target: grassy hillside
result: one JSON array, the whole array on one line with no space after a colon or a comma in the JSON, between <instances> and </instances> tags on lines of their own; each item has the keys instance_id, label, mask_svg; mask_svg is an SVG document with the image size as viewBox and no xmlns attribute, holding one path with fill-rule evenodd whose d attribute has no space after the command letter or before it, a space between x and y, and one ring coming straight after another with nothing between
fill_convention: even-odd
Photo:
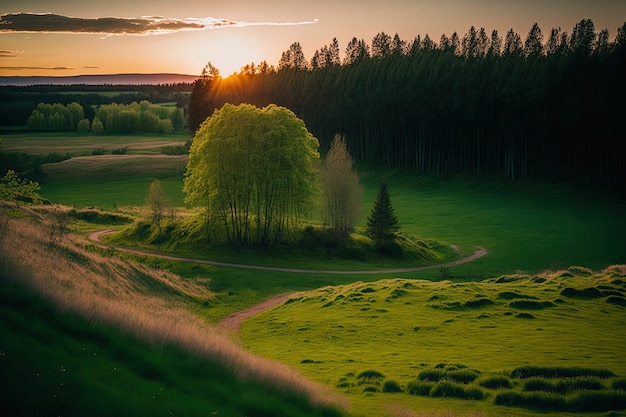
<instances>
[{"instance_id":1,"label":"grassy hillside","mask_svg":"<svg viewBox=\"0 0 626 417\"><path fill-rule=\"evenodd\" d=\"M598 273L578 267L556 273L505 276L472 283L437 282L397 279L320 288L244 322L240 337L245 347L256 353L293 366L314 380L334 387L351 398L356 412L364 415L381 414L386 403L398 403L415 410L433 407L433 398L450 397L460 399L440 401L437 407L451 409L461 414L480 409L486 415L518 415L517 407L539 411L597 411L626 410L626 370L624 341L626 337L626 267L620 266ZM575 372L575 377L561 375L553 369L600 369L607 373ZM528 376L513 371L526 366L538 367L546 372Z\"/></svg>"},{"instance_id":2,"label":"grassy hillside","mask_svg":"<svg viewBox=\"0 0 626 417\"><path fill-rule=\"evenodd\" d=\"M212 415L242 416L247 415L334 416L339 414L335 407L341 404L337 397L283 365L256 357L243 351L227 337L195 317L189 310L213 298L209 279L186 280L167 272L156 270L102 254L80 236L68 235L58 242L49 240L48 234L53 226L46 210L13 209L3 205L0 269L0 395L4 415Z\"/></svg>"}]
</instances>

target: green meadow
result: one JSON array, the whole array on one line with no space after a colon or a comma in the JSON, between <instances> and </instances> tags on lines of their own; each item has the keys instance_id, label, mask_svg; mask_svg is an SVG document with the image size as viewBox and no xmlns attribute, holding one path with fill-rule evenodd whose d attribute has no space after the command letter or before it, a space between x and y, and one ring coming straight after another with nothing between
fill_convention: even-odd
<instances>
[{"instance_id":1,"label":"green meadow","mask_svg":"<svg viewBox=\"0 0 626 417\"><path fill-rule=\"evenodd\" d=\"M625 264L626 200L615 192L560 184L524 183L464 176L436 179L408 172L358 166L365 193L360 229L364 227L382 178L386 181L403 235L459 249L446 251L446 256L467 256L478 246L487 249L487 256L457 266L402 273L351 274L275 272L163 260L155 256L117 254L112 258L157 271L171 271L186 285L200 284L211 291L211 297L181 296L172 301L170 290L150 293L165 300L168 306L181 307L210 324L280 293L299 292L292 300L245 321L233 339L254 354L281 362L348 399L352 406L349 415L429 416L572 415L626 415L625 382L626 270L611 265ZM187 139L177 136L125 136L23 135L3 136L2 150L76 153L77 157L42 167L41 195L52 202L76 208L94 207L139 221L150 182L157 177L179 214L185 213L182 188L186 157L159 154L162 146L181 146ZM196 401L206 391L233 392L257 402L256 394L243 394L238 383L228 378L227 386L216 387L207 375L219 368L189 376L168 364L181 355L183 365L195 361L176 349L142 345L106 326L90 331L92 323L76 323L74 318L39 313L37 300L12 289L3 289L4 300L18 299L26 308L23 316L3 306L1 324L18 335L11 346L36 345L37 336L20 325L30 320L65 346L43 360L56 364L60 358L75 360L77 369L90 366L76 345L100 354L128 343L128 358L143 350L151 352L141 366L159 371L132 368L130 361L93 363L101 376L110 368L124 369L126 387L140 387L148 395L164 381L169 389L165 404ZM394 261L371 259L363 262L320 256L310 258L229 248L223 250L179 252L186 256L245 264L331 270L379 270L393 267ZM284 406L269 399L265 412L234 409L221 415L276 415L267 410ZM72 226L73 231L123 226L76 220ZM79 335L103 331L105 343L95 344ZM50 393L56 388L58 365L50 366ZM127 155L110 155L111 150L128 147ZM540 371L529 376L518 370L524 367ZM155 407L147 407L144 415L161 413ZM148 248L171 252L175 245ZM93 155L92 149L107 149L106 155ZM329 411L317 411L310 415L334 415ZM72 389L79 393L79 382L72 381ZM146 399L140 396L135 403L138 407ZM285 411L284 415L297 415L298 411ZM197 402L199 408L212 403Z\"/></svg>"},{"instance_id":2,"label":"green meadow","mask_svg":"<svg viewBox=\"0 0 626 417\"><path fill-rule=\"evenodd\" d=\"M380 407L387 403L397 403L416 410L431 407L433 398L445 396L455 399L445 405L459 414L478 409L487 415L512 415L515 411L502 408L507 395L524 395L541 393L547 398L553 395L559 398L530 408L534 411L610 411L612 406L596 404L561 405L559 400L582 401L572 397L580 390L575 387L556 396L556 385L593 381L598 401L603 400L599 392L620 398L621 407L626 407L626 393L613 389L614 384L621 384L626 371L623 341L626 337L625 290L624 269L595 276L586 269L573 268L569 271L550 275L512 275L476 282L463 282L392 279L322 288L294 298L281 306L252 318L243 324L240 338L247 349L295 367L315 381L334 386L352 399L354 410L364 416L373 405ZM529 389L529 378L516 376L514 370L525 365L543 369L562 368L604 369L610 376L589 376L581 371L580 377L535 378L534 384L543 383L543 387L535 390Z\"/></svg>"}]
</instances>

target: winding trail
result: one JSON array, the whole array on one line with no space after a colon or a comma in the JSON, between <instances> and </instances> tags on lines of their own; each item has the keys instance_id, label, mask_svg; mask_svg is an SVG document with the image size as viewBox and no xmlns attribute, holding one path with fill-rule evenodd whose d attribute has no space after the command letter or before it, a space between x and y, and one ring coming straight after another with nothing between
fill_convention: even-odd
<instances>
[{"instance_id":1,"label":"winding trail","mask_svg":"<svg viewBox=\"0 0 626 417\"><path fill-rule=\"evenodd\" d=\"M391 269L347 271L335 270L317 270L260 266L228 263L192 258L174 256L162 253L135 249L119 246L105 244L100 240L103 235L114 233L114 229L91 232L87 238L99 247L144 256L155 256L164 259L227 267L282 272L315 274L339 274L350 275L383 274L412 272L436 268L455 266L475 260L488 254L485 248L475 246L475 250L471 255L446 263L415 267ZM236 312L225 318L217 324L217 328L237 333L242 322L247 319L281 304L293 297L297 296L302 293L291 292L276 295L247 309ZM459 249L453 246L455 250Z\"/></svg>"},{"instance_id":2,"label":"winding trail","mask_svg":"<svg viewBox=\"0 0 626 417\"><path fill-rule=\"evenodd\" d=\"M129 248L120 246L102 244L101 237L104 235L113 233L117 230L110 229L92 232L88 235L88 239L102 248L113 249L117 251L146 256L153 256L165 259L217 266L245 269L308 274L325 274L348 275L365 275L399 273L413 272L430 269L455 266L475 260L488 254L487 249L475 245L475 251L470 255L450 262L423 266L391 269L369 270L332 270L310 269L288 268L228 263L194 258L182 257L170 255L163 253Z\"/></svg>"}]
</instances>

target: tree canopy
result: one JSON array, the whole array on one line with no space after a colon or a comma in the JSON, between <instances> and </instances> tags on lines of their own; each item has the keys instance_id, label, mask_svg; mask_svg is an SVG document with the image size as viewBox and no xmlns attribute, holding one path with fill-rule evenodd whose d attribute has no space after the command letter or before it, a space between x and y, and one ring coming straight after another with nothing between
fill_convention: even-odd
<instances>
[{"instance_id":1,"label":"tree canopy","mask_svg":"<svg viewBox=\"0 0 626 417\"><path fill-rule=\"evenodd\" d=\"M299 119L288 109L274 105L258 108L252 105L244 104L237 106L226 104L203 123L198 130L192 142L184 183L185 200L189 205L205 207L208 213L207 220L213 229L228 242L243 245L272 245L290 237L290 232L296 230L303 216L314 207L318 193L319 163L318 142L308 131L303 121Z\"/></svg>"}]
</instances>

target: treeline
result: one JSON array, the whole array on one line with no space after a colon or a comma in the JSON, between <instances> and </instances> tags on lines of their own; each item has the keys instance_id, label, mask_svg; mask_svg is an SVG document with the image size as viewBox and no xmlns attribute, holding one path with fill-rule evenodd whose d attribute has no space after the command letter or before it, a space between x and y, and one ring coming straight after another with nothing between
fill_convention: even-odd
<instances>
[{"instance_id":1,"label":"treeline","mask_svg":"<svg viewBox=\"0 0 626 417\"><path fill-rule=\"evenodd\" d=\"M350 41L341 61L337 39L315 52L312 60L305 60L297 41L283 54L277 70L265 63L247 65L239 74L223 79L210 63L194 86L189 102L189 123L192 130L224 103L250 103L261 106L273 103L290 108L298 115L326 149L337 132L346 137L349 152L358 160L376 164L414 169L424 173L441 176L462 172L502 175L514 180L539 178L590 183L622 183L626 177L626 170L617 147L623 136L624 98L626 94L626 24L619 28L612 42L608 30L596 31L592 20L583 20L569 33L553 28L546 37L536 23L524 39L511 29L503 38L495 30L490 33L473 27L464 35L442 35L438 42L425 35L408 42L381 32L369 44L355 38Z\"/></svg>"},{"instance_id":2,"label":"treeline","mask_svg":"<svg viewBox=\"0 0 626 417\"><path fill-rule=\"evenodd\" d=\"M138 103L122 104L115 103L99 106L96 110L90 109L93 115L92 119L86 118L83 106L74 101L66 106L60 103L50 104L39 103L28 119L27 124L28 129L39 131L72 131L116 134L121 133L162 133L166 134L184 131L186 127L186 119L182 108L157 105L144 100Z\"/></svg>"},{"instance_id":3,"label":"treeline","mask_svg":"<svg viewBox=\"0 0 626 417\"><path fill-rule=\"evenodd\" d=\"M85 114L83 106L76 102L72 102L66 106L59 103L51 104L39 103L28 119L27 124L28 129L32 130L55 131L76 131L80 122L84 127L85 121Z\"/></svg>"},{"instance_id":4,"label":"treeline","mask_svg":"<svg viewBox=\"0 0 626 417\"><path fill-rule=\"evenodd\" d=\"M192 86L189 82L169 85L46 85L24 86L0 86L0 126L6 126L25 125L33 110L40 103L56 103L67 105L73 102L81 104L85 111L85 117L92 121L94 114L90 107L113 103L128 104L145 100L154 103L176 103L176 107L186 108Z\"/></svg>"},{"instance_id":5,"label":"treeline","mask_svg":"<svg viewBox=\"0 0 626 417\"><path fill-rule=\"evenodd\" d=\"M177 131L183 131L186 126L186 121L183 109L176 107L171 107L152 104L146 100L139 103L135 102L127 105L114 103L100 106L97 111L92 124L92 130L99 133L104 132L113 134L118 133L161 133L168 134Z\"/></svg>"}]
</instances>

